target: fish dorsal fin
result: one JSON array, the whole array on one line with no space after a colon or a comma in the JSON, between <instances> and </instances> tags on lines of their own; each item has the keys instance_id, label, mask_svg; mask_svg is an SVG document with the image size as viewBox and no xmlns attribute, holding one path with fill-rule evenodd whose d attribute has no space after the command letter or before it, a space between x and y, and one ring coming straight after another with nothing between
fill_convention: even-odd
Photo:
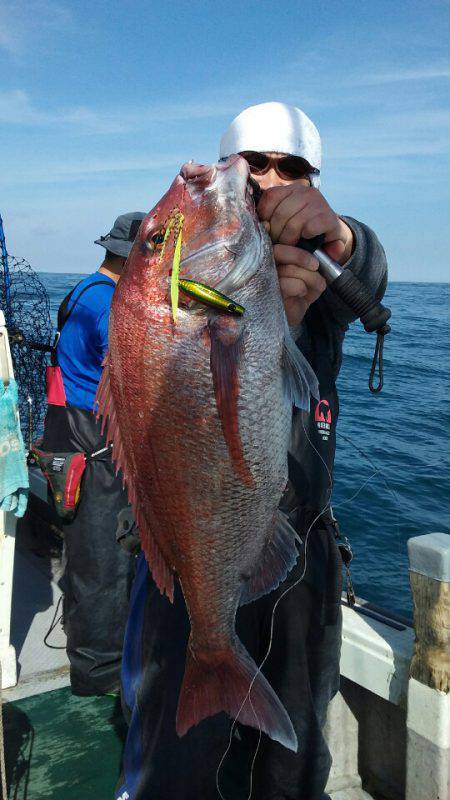
<instances>
[{"instance_id":1,"label":"fish dorsal fin","mask_svg":"<svg viewBox=\"0 0 450 800\"><path fill-rule=\"evenodd\" d=\"M277 509L273 532L269 539L267 540L254 572L246 581L242 591L240 603L242 605L257 599L275 589L284 580L295 565L298 555L296 544L296 532L282 512Z\"/></svg>"},{"instance_id":2,"label":"fish dorsal fin","mask_svg":"<svg viewBox=\"0 0 450 800\"><path fill-rule=\"evenodd\" d=\"M245 342L242 321L231 318L218 316L209 320L208 327L210 342L210 363L217 408L224 437L235 473L242 482L249 488L254 488L254 479L244 456L239 426L238 402L239 396L239 369Z\"/></svg>"},{"instance_id":3,"label":"fish dorsal fin","mask_svg":"<svg viewBox=\"0 0 450 800\"><path fill-rule=\"evenodd\" d=\"M112 457L116 470L116 475L120 469L123 477L123 482L127 489L128 495L139 530L143 550L149 564L154 579L161 593L166 594L173 603L174 587L173 572L168 565L152 533L151 526L148 515L142 507L134 484L132 480L130 465L127 460L120 432L110 384L109 352L103 362L104 368L97 392L95 404L97 408L97 418L102 417L102 433L106 428L106 436L107 444L113 443Z\"/></svg>"}]
</instances>

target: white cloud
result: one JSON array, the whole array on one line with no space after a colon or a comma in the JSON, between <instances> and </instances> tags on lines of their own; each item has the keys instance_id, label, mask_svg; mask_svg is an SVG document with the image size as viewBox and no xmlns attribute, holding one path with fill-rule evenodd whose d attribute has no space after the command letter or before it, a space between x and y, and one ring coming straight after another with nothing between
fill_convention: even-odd
<instances>
[{"instance_id":1,"label":"white cloud","mask_svg":"<svg viewBox=\"0 0 450 800\"><path fill-rule=\"evenodd\" d=\"M0 121L5 124L41 127L68 126L80 133L91 134L110 134L125 133L139 130L153 123L164 123L200 120L233 115L235 106L207 100L203 102L185 100L173 103L144 105L140 108L127 110L123 105L118 108L108 108L97 110L82 106L46 110L36 107L32 102L27 92L20 89L0 92Z\"/></svg>"},{"instance_id":2,"label":"white cloud","mask_svg":"<svg viewBox=\"0 0 450 800\"><path fill-rule=\"evenodd\" d=\"M348 80L348 85L355 86L368 86L391 83L415 81L424 81L436 79L445 79L450 78L450 64L439 64L436 65L405 69L391 70L387 72L367 74Z\"/></svg>"},{"instance_id":3,"label":"white cloud","mask_svg":"<svg viewBox=\"0 0 450 800\"><path fill-rule=\"evenodd\" d=\"M26 92L19 90L14 90L10 91L0 91L0 122L12 124L27 125L43 125L51 123L51 115L38 110L33 107Z\"/></svg>"},{"instance_id":4,"label":"white cloud","mask_svg":"<svg viewBox=\"0 0 450 800\"><path fill-rule=\"evenodd\" d=\"M14 186L22 184L32 184L36 183L43 185L62 183L116 174L158 172L162 170L177 171L185 159L183 155L176 154L157 158L139 158L129 159L120 157L116 159L102 160L78 161L59 163L46 162L36 166L28 163L14 164L9 171L7 165L2 171L2 180L4 185L10 183Z\"/></svg>"},{"instance_id":5,"label":"white cloud","mask_svg":"<svg viewBox=\"0 0 450 800\"><path fill-rule=\"evenodd\" d=\"M450 156L450 109L444 108L410 113L384 114L361 121L350 121L345 126L331 127L323 135L327 159L342 159L387 158L411 156Z\"/></svg>"},{"instance_id":6,"label":"white cloud","mask_svg":"<svg viewBox=\"0 0 450 800\"><path fill-rule=\"evenodd\" d=\"M72 24L72 14L69 8L62 3L51 0L17 0L10 2L3 0L0 5L0 48L13 56L20 56L32 44L34 49L54 31L58 31Z\"/></svg>"}]
</instances>

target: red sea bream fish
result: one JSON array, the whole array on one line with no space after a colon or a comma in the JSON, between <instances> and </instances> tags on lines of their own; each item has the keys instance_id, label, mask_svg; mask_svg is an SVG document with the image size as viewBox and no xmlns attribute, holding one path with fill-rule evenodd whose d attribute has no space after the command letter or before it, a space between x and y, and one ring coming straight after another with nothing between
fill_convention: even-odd
<instances>
[{"instance_id":1,"label":"red sea bream fish","mask_svg":"<svg viewBox=\"0 0 450 800\"><path fill-rule=\"evenodd\" d=\"M140 531L142 546L159 590L173 600L174 578L180 581L191 623L184 678L179 698L176 725L179 736L205 718L221 711L263 731L293 751L297 749L297 739L288 713L234 632L237 607L274 589L286 576L296 562L295 533L277 509L287 478L287 454L293 404L307 410L311 392L316 395L316 378L289 334L269 237L257 218L246 161L235 156L212 167L186 163L166 194L143 221L113 298L110 320L108 353L98 395L99 412L105 418L117 468L121 468ZM179 254L179 278L200 282L224 294L246 310L240 317L180 295L174 313L171 306L171 272Z\"/></svg>"}]
</instances>

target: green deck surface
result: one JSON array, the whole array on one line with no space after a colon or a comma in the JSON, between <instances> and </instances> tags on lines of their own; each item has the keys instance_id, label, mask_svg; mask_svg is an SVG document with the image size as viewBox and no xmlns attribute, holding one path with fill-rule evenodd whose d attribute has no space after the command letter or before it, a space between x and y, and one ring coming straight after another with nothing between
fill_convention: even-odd
<instances>
[{"instance_id":1,"label":"green deck surface","mask_svg":"<svg viewBox=\"0 0 450 800\"><path fill-rule=\"evenodd\" d=\"M126 727L121 713L119 700L112 697L93 697L83 698L72 696L69 687L3 705L3 715L5 732L7 773L10 800L96 800L112 800L120 771L121 756L126 733Z\"/></svg>"}]
</instances>

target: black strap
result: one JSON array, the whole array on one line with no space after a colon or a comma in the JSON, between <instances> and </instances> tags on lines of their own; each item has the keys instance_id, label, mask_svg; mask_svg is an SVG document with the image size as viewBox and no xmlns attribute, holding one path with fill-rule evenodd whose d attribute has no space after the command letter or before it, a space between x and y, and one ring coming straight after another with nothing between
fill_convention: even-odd
<instances>
[{"instance_id":1,"label":"black strap","mask_svg":"<svg viewBox=\"0 0 450 800\"><path fill-rule=\"evenodd\" d=\"M338 521L334 516L333 510L330 505L330 515L331 519L326 519L326 523L331 523L335 537L337 546L339 550L346 575L346 589L347 601L350 607L353 608L356 602L356 598L350 570L350 565L354 555L351 545L347 537L341 533Z\"/></svg>"},{"instance_id":2,"label":"black strap","mask_svg":"<svg viewBox=\"0 0 450 800\"><path fill-rule=\"evenodd\" d=\"M378 330L376 343L369 379L369 389L374 394L378 393L383 389L384 375L383 348L384 342L384 333ZM378 366L378 382L377 386L374 385L374 381L377 364Z\"/></svg>"},{"instance_id":3,"label":"black strap","mask_svg":"<svg viewBox=\"0 0 450 800\"><path fill-rule=\"evenodd\" d=\"M68 306L74 292L82 282L82 281L75 285L65 298L64 298L59 307L57 317L57 330L51 352L51 362L52 366L58 366L57 353L57 348L62 331L69 319L74 309L84 292L92 287L100 285L107 285L116 288L108 281L100 280L89 284L83 288L74 301L70 309L68 311Z\"/></svg>"},{"instance_id":4,"label":"black strap","mask_svg":"<svg viewBox=\"0 0 450 800\"><path fill-rule=\"evenodd\" d=\"M85 286L81 291L69 310L67 310L71 297L82 281L79 282L63 300L58 310L57 323L57 327L60 334L61 334L63 328L67 322L81 297L87 290L95 286L102 285L107 285L116 288L108 281L99 280Z\"/></svg>"}]
</instances>

